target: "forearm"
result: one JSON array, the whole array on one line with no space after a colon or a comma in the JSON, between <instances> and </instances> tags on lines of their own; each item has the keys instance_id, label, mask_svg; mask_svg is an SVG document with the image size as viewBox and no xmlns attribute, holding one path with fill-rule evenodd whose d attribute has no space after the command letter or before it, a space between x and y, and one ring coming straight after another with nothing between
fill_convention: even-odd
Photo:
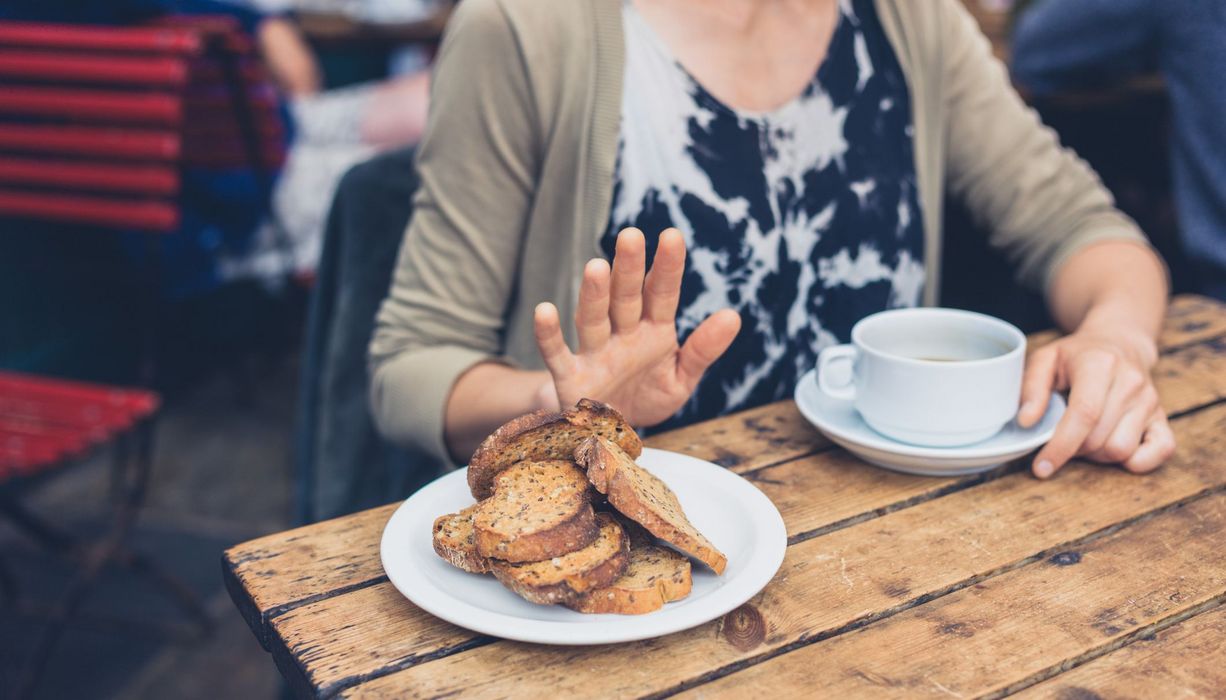
<instances>
[{"instance_id":1,"label":"forearm","mask_svg":"<svg viewBox=\"0 0 1226 700\"><path fill-rule=\"evenodd\" d=\"M1076 252L1061 266L1048 291L1048 302L1054 319L1065 331L1092 331L1129 338L1147 361L1152 362L1156 354L1155 343L1163 322L1167 304L1168 286L1164 265L1153 251L1139 244L1120 241L1105 241L1088 246Z\"/></svg>"},{"instance_id":2,"label":"forearm","mask_svg":"<svg viewBox=\"0 0 1226 700\"><path fill-rule=\"evenodd\" d=\"M501 425L512 418L543 407L543 387L551 383L549 372L524 370L493 362L486 362L474 366L460 376L453 387L446 405L444 438L451 456L457 463L464 463L484 438Z\"/></svg>"}]
</instances>

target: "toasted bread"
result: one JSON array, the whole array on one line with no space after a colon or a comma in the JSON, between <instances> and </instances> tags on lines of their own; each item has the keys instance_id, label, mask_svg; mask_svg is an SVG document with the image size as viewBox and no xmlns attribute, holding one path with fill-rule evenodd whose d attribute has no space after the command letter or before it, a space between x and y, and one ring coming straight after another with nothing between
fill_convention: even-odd
<instances>
[{"instance_id":1,"label":"toasted bread","mask_svg":"<svg viewBox=\"0 0 1226 700\"><path fill-rule=\"evenodd\" d=\"M473 518L477 505L475 504L456 513L441 516L434 521L433 532L433 547L437 554L457 568L473 573L486 573L490 571L488 559L477 552L474 540Z\"/></svg>"},{"instance_id":2,"label":"toasted bread","mask_svg":"<svg viewBox=\"0 0 1226 700\"><path fill-rule=\"evenodd\" d=\"M718 574L723 574L727 561L726 557L689 522L675 494L658 478L635 463L633 458L612 441L596 436L585 440L575 452L575 460L587 470L587 477L599 492L606 495L610 504L622 514L641 525L654 536L704 563Z\"/></svg>"},{"instance_id":3,"label":"toasted bread","mask_svg":"<svg viewBox=\"0 0 1226 700\"><path fill-rule=\"evenodd\" d=\"M691 564L686 557L670 549L653 545L631 538L630 559L625 572L607 587L593 590L562 603L579 612L596 614L603 613L631 615L645 614L661 609L665 604L688 596L692 588Z\"/></svg>"},{"instance_id":4,"label":"toasted bread","mask_svg":"<svg viewBox=\"0 0 1226 700\"><path fill-rule=\"evenodd\" d=\"M626 570L630 557L629 542L622 528L609 514L598 514L599 534L588 546L573 552L541 561L515 564L498 561L491 561L492 574L508 588L527 600L537 604L552 604L568 602L587 592L609 586Z\"/></svg>"},{"instance_id":5,"label":"toasted bread","mask_svg":"<svg viewBox=\"0 0 1226 700\"><path fill-rule=\"evenodd\" d=\"M479 555L509 562L533 562L550 559L586 547L597 538L599 528L590 501L590 486L584 473L570 460L521 461L496 476L492 495L477 505L473 518L475 548Z\"/></svg>"},{"instance_id":6,"label":"toasted bread","mask_svg":"<svg viewBox=\"0 0 1226 700\"><path fill-rule=\"evenodd\" d=\"M597 401L582 398L574 407L562 412L539 411L515 418L502 426L483 441L470 460L467 475L469 486L474 498L482 500L491 496L495 477L514 463L526 460L570 459L579 442L592 435L600 435L611 439L633 458L641 453L642 443L633 429L615 409Z\"/></svg>"}]
</instances>

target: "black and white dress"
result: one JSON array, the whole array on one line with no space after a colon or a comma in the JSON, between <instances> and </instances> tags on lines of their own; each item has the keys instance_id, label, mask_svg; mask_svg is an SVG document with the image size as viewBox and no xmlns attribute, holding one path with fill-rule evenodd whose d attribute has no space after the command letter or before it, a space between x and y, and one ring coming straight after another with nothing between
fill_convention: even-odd
<instances>
[{"instance_id":1,"label":"black and white dress","mask_svg":"<svg viewBox=\"0 0 1226 700\"><path fill-rule=\"evenodd\" d=\"M683 232L688 250L677 321L682 340L708 315L727 306L739 311L743 329L727 353L709 370L692 399L662 427L673 427L787 397L823 347L845 341L859 318L883 309L919 305L924 282L923 231L916 184L909 96L904 77L869 0L841 0L839 21L823 64L802 95L766 114L734 109L718 101L691 77L628 1L623 7L626 59L618 155L610 223L601 245L611 259L616 233L627 226L639 227L647 237L650 261L660 231L673 225Z\"/></svg>"}]
</instances>

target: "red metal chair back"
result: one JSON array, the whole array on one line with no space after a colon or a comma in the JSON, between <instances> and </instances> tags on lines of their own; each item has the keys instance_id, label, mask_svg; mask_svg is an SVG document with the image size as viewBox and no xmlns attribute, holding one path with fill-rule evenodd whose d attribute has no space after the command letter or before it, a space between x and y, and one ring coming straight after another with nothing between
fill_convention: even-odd
<instances>
[{"instance_id":1,"label":"red metal chair back","mask_svg":"<svg viewBox=\"0 0 1226 700\"><path fill-rule=\"evenodd\" d=\"M284 136L274 91L238 23L227 17L166 17L147 27L104 27L0 21L0 215L161 232L176 230L180 218L176 202L184 167L225 168L254 167L267 172L281 166Z\"/></svg>"}]
</instances>

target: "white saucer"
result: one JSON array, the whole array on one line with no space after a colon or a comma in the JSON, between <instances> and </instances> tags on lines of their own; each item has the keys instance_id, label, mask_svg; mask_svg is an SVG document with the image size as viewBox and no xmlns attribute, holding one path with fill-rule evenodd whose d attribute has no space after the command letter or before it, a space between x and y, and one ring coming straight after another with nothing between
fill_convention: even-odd
<instances>
[{"instance_id":1,"label":"white saucer","mask_svg":"<svg viewBox=\"0 0 1226 700\"><path fill-rule=\"evenodd\" d=\"M1038 424L1029 429L1022 429L1012 422L991 438L968 446L941 448L915 446L890 439L873 430L862 419L850 401L832 398L819 389L814 371L808 371L798 382L794 397L800 413L831 440L869 463L894 471L927 476L950 476L970 474L986 471L1024 455L1046 443L1051 437L1067 405L1060 394L1053 394L1046 413Z\"/></svg>"}]
</instances>

